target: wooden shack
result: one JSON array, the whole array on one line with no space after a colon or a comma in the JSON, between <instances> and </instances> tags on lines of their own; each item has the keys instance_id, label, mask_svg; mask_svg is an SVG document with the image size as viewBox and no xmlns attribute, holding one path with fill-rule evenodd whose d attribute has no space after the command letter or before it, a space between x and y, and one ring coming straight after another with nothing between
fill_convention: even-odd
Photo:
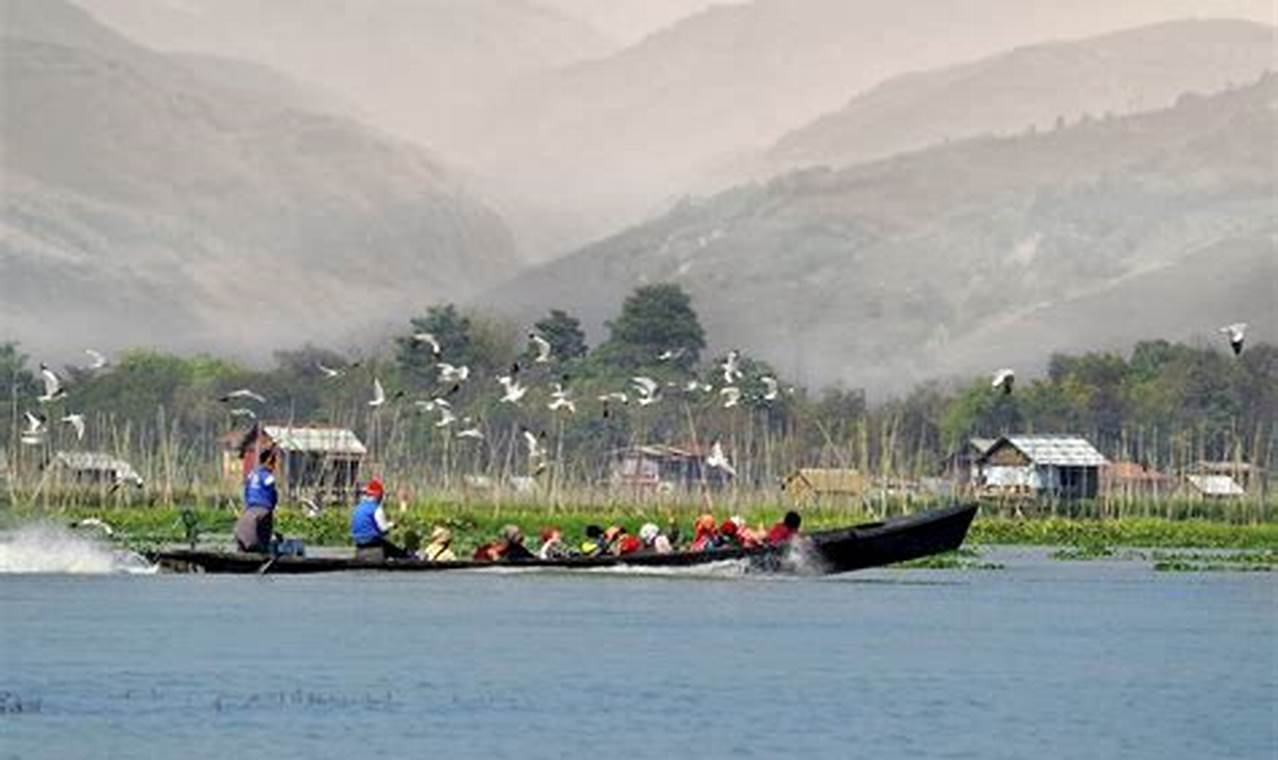
<instances>
[{"instance_id":1,"label":"wooden shack","mask_svg":"<svg viewBox=\"0 0 1278 760\"><path fill-rule=\"evenodd\" d=\"M781 488L791 502L795 504L807 504L841 502L860 502L866 494L870 484L860 472L852 469L808 468L799 468L783 480Z\"/></svg>"},{"instance_id":2,"label":"wooden shack","mask_svg":"<svg viewBox=\"0 0 1278 760\"><path fill-rule=\"evenodd\" d=\"M368 451L352 430L340 427L275 425L263 424L226 438L223 450L223 472L230 480L241 481L256 464L259 451L272 446L281 452L277 474L277 479L285 496L307 495L324 499L344 499L353 496L363 460Z\"/></svg>"},{"instance_id":3,"label":"wooden shack","mask_svg":"<svg viewBox=\"0 0 1278 760\"><path fill-rule=\"evenodd\" d=\"M1016 435L1000 437L986 453L979 458L979 492L985 495L1027 495L1066 499L1095 498L1099 492L1100 468L1108 462L1086 439L1073 435Z\"/></svg>"},{"instance_id":4,"label":"wooden shack","mask_svg":"<svg viewBox=\"0 0 1278 760\"><path fill-rule=\"evenodd\" d=\"M1176 487L1175 478L1148 465L1132 461L1117 461L1106 464L1100 471L1102 494L1108 498L1130 499L1141 498L1159 498L1172 493Z\"/></svg>"},{"instance_id":5,"label":"wooden shack","mask_svg":"<svg viewBox=\"0 0 1278 760\"><path fill-rule=\"evenodd\" d=\"M711 487L721 487L732 480L730 475L719 468L705 466L705 454L691 447L685 448L661 444L628 447L614 451L610 479L613 486L625 486L666 491L697 488L702 482Z\"/></svg>"}]
</instances>

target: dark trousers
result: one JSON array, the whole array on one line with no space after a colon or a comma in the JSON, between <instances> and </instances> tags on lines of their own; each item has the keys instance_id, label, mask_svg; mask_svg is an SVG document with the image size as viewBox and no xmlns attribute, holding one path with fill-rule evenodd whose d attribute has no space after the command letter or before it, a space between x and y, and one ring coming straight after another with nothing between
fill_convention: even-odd
<instances>
[{"instance_id":1,"label":"dark trousers","mask_svg":"<svg viewBox=\"0 0 1278 760\"><path fill-rule=\"evenodd\" d=\"M362 544L357 544L355 555L356 559L372 561L380 561L384 559L396 559L408 557L408 553L402 548L383 538L378 538Z\"/></svg>"}]
</instances>

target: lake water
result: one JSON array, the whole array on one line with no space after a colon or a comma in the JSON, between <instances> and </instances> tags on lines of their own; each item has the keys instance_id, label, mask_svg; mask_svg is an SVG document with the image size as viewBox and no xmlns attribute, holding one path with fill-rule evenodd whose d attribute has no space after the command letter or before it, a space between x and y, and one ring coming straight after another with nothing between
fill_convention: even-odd
<instances>
[{"instance_id":1,"label":"lake water","mask_svg":"<svg viewBox=\"0 0 1278 760\"><path fill-rule=\"evenodd\" d=\"M224 758L241 756L538 758L583 755L647 758L787 757L876 758L1274 758L1278 747L1278 584L1270 573L1154 573L1145 562L1052 562L1040 551L1005 549L986 553L1002 570L881 570L830 578L741 577L730 567L694 576L525 572L249 577L94 574L0 574L0 706L0 758Z\"/></svg>"}]
</instances>

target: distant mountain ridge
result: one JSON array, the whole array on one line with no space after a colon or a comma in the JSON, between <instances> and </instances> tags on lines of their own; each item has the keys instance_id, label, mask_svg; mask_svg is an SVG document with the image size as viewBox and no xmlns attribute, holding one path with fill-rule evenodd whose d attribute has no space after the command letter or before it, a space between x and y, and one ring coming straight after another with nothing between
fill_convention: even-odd
<instances>
[{"instance_id":1,"label":"distant mountain ridge","mask_svg":"<svg viewBox=\"0 0 1278 760\"><path fill-rule=\"evenodd\" d=\"M44 352L78 352L87 342L108 349L137 345L255 356L308 339L335 341L371 320L401 318L404 312L484 286L519 263L503 220L466 191L433 156L345 118L310 110L314 103L280 78L238 62L222 77L217 59L156 53L131 43L70 4L54 0L1 0L0 69L4 102L0 115L4 204L0 214L0 339L17 338Z\"/></svg>"},{"instance_id":2,"label":"distant mountain ridge","mask_svg":"<svg viewBox=\"0 0 1278 760\"><path fill-rule=\"evenodd\" d=\"M816 164L838 166L867 161L952 140L987 134L1009 134L1029 130L1051 130L1056 124L1168 107L1184 91L1210 93L1252 81L1273 64L1277 30L1273 26L1242 20L1175 20L1091 38L1026 46L967 64L895 77L852 99L848 105L780 138L768 152L767 168L773 170Z\"/></svg>"},{"instance_id":3,"label":"distant mountain ridge","mask_svg":"<svg viewBox=\"0 0 1278 760\"><path fill-rule=\"evenodd\" d=\"M1170 109L1073 125L1058 131L1013 137L972 139L843 169L803 170L680 205L669 213L525 274L481 297L481 301L527 319L551 307L571 310L596 332L630 289L644 282L672 281L687 287L716 347L738 346L807 381L848 383L883 393L940 375L983 371L993 366L1037 367L1052 351L1118 348L1139 337L1213 337L1220 319L1278 326L1278 211L1273 202L1278 185L1272 139L1278 124L1278 79L1269 74L1257 83L1208 97L1186 95ZM1223 268L1218 278L1202 278L1217 260ZM1161 293L1155 282L1182 288ZM608 284L580 289L579 281Z\"/></svg>"}]
</instances>

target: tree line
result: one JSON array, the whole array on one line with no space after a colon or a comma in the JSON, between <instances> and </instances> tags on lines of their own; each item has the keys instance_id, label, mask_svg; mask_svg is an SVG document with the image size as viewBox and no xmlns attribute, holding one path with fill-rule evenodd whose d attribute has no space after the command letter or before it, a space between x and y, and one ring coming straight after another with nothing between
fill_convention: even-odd
<instances>
[{"instance_id":1,"label":"tree line","mask_svg":"<svg viewBox=\"0 0 1278 760\"><path fill-rule=\"evenodd\" d=\"M619 449L655 442L704 449L718 440L736 463L740 483L768 486L797 466L848 467L875 474L908 477L940 475L971 437L1015 433L1071 433L1086 436L1112 459L1129 459L1170 472L1199 460L1247 461L1273 470L1278 399L1278 347L1253 343L1237 358L1220 347L1192 346L1155 339L1139 343L1127 354L1096 352L1051 357L1044 377L1017 384L1011 394L998 393L987 377L920 384L901 397L870 404L862 391L838 386L799 388L762 360L743 354L734 362L740 376L724 379L725 355L707 355L707 339L688 294L674 284L639 287L625 299L601 343L591 347L578 319L554 308L528 330L485 314L441 303L414 318L381 350L356 358L314 344L276 353L271 368L252 368L230 359L204 355L185 357L143 349L125 351L103 368L56 367L68 391L64 400L40 404L42 386L35 361L15 342L0 343L0 386L8 390L10 411L0 421L10 466L37 463L56 449L84 449L147 457L166 447L194 470L215 464L221 436L248 426L250 413L267 422L350 426L365 440L378 467L430 479L470 472L525 472L524 431L539 439L563 482L598 482ZM47 418L48 438L40 447L20 444L27 410ZM511 374L529 390L519 404L502 403L496 377ZM265 403L229 404L218 399L241 386L265 396ZM656 401L640 405L633 377L651 378L659 388ZM556 382L576 405L576 413L546 408ZM86 415L85 440L57 421L68 412ZM390 401L379 409L368 405L374 378L383 386ZM440 363L468 369L468 379L444 378ZM529 332L550 343L549 358L541 362ZM457 438L463 426L483 431L483 440ZM738 401L731 405L725 387L737 388Z\"/></svg>"}]
</instances>

